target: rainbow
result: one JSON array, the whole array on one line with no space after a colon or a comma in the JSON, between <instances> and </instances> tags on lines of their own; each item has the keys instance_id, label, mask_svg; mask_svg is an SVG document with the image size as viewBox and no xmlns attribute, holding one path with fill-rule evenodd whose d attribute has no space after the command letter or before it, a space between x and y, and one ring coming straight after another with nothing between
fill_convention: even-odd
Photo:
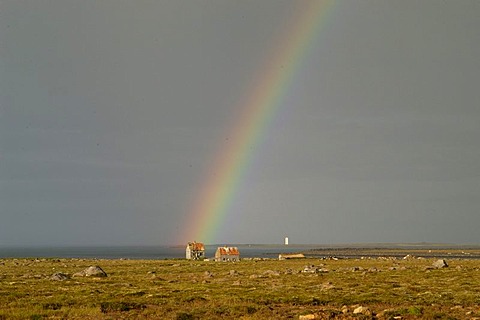
<instances>
[{"instance_id":1,"label":"rainbow","mask_svg":"<svg viewBox=\"0 0 480 320\"><path fill-rule=\"evenodd\" d=\"M231 137L228 146L222 148L216 156L208 173L208 177L202 185L189 213L186 233L182 233L179 243L195 240L210 244L215 240L216 232L222 224L228 214L229 207L251 163L257 148L267 130L279 107L280 103L291 83L295 72L300 66L313 40L324 24L325 17L332 7L333 1L324 0L299 2L301 8L294 13L287 34L280 35L282 40L277 47L273 48L273 54L267 58L268 62L255 79L259 79L247 94L246 101L238 107L242 112L228 136Z\"/></svg>"}]
</instances>

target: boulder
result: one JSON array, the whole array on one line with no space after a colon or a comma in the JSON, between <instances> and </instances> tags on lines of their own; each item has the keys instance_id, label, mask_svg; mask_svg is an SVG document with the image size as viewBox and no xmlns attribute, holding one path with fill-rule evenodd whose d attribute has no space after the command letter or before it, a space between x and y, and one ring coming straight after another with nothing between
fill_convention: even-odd
<instances>
[{"instance_id":1,"label":"boulder","mask_svg":"<svg viewBox=\"0 0 480 320\"><path fill-rule=\"evenodd\" d=\"M280 272L272 270L267 270L263 272L263 275L266 276L280 276Z\"/></svg>"},{"instance_id":2,"label":"boulder","mask_svg":"<svg viewBox=\"0 0 480 320\"><path fill-rule=\"evenodd\" d=\"M70 278L70 276L61 272L55 272L50 278L50 280L57 281L62 281L66 280Z\"/></svg>"},{"instance_id":3,"label":"boulder","mask_svg":"<svg viewBox=\"0 0 480 320\"><path fill-rule=\"evenodd\" d=\"M354 314L371 315L372 315L372 313L369 308L361 306L360 306L356 308L355 308L353 312Z\"/></svg>"},{"instance_id":4,"label":"boulder","mask_svg":"<svg viewBox=\"0 0 480 320\"><path fill-rule=\"evenodd\" d=\"M101 268L98 266L91 266L81 271L74 274L73 273L73 277L107 277L107 275L105 271Z\"/></svg>"},{"instance_id":5,"label":"boulder","mask_svg":"<svg viewBox=\"0 0 480 320\"><path fill-rule=\"evenodd\" d=\"M444 268L448 267L448 266L447 262L443 259L440 259L438 260L433 263L433 267L440 269L440 268Z\"/></svg>"}]
</instances>

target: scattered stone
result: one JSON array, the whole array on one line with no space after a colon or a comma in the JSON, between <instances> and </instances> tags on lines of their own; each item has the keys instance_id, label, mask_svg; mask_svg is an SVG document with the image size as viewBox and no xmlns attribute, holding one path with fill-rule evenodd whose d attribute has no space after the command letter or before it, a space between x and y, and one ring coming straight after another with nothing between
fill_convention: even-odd
<instances>
[{"instance_id":1,"label":"scattered stone","mask_svg":"<svg viewBox=\"0 0 480 320\"><path fill-rule=\"evenodd\" d=\"M241 285L241 284L240 280L236 280L238 281L234 281L232 285L237 286Z\"/></svg>"},{"instance_id":2,"label":"scattered stone","mask_svg":"<svg viewBox=\"0 0 480 320\"><path fill-rule=\"evenodd\" d=\"M309 314L305 315L301 315L299 316L299 320L311 320L316 319L316 316L313 314Z\"/></svg>"},{"instance_id":3,"label":"scattered stone","mask_svg":"<svg viewBox=\"0 0 480 320\"><path fill-rule=\"evenodd\" d=\"M356 308L355 308L353 312L354 314L371 315L372 315L372 314L371 310L367 307L360 306Z\"/></svg>"},{"instance_id":4,"label":"scattered stone","mask_svg":"<svg viewBox=\"0 0 480 320\"><path fill-rule=\"evenodd\" d=\"M98 266L91 266L81 271L74 274L73 273L73 277L107 277L107 275L105 271Z\"/></svg>"},{"instance_id":5,"label":"scattered stone","mask_svg":"<svg viewBox=\"0 0 480 320\"><path fill-rule=\"evenodd\" d=\"M229 273L230 276L238 276L239 275L238 271L234 270L230 270Z\"/></svg>"},{"instance_id":6,"label":"scattered stone","mask_svg":"<svg viewBox=\"0 0 480 320\"><path fill-rule=\"evenodd\" d=\"M50 278L50 280L57 281L62 281L70 279L70 276L61 272L55 272Z\"/></svg>"},{"instance_id":7,"label":"scattered stone","mask_svg":"<svg viewBox=\"0 0 480 320\"><path fill-rule=\"evenodd\" d=\"M329 270L325 268L319 267L317 267L313 265L308 265L310 266L305 266L303 270L300 272L305 273L325 273L329 272Z\"/></svg>"},{"instance_id":8,"label":"scattered stone","mask_svg":"<svg viewBox=\"0 0 480 320\"><path fill-rule=\"evenodd\" d=\"M363 271L365 270L361 267L352 267L351 270L353 272L359 271Z\"/></svg>"},{"instance_id":9,"label":"scattered stone","mask_svg":"<svg viewBox=\"0 0 480 320\"><path fill-rule=\"evenodd\" d=\"M375 315L377 319L392 319L392 314L396 314L395 313L397 309L391 308L387 309L385 309L376 314Z\"/></svg>"},{"instance_id":10,"label":"scattered stone","mask_svg":"<svg viewBox=\"0 0 480 320\"><path fill-rule=\"evenodd\" d=\"M306 265L302 271L302 273L316 273L317 268L313 265L308 265L307 267Z\"/></svg>"},{"instance_id":11,"label":"scattered stone","mask_svg":"<svg viewBox=\"0 0 480 320\"><path fill-rule=\"evenodd\" d=\"M341 309L341 311L344 315L345 314L349 313L349 309L347 305L343 305Z\"/></svg>"},{"instance_id":12,"label":"scattered stone","mask_svg":"<svg viewBox=\"0 0 480 320\"><path fill-rule=\"evenodd\" d=\"M433 267L438 268L436 269L444 268L448 267L448 266L447 262L443 259L440 259L438 260L433 263Z\"/></svg>"},{"instance_id":13,"label":"scattered stone","mask_svg":"<svg viewBox=\"0 0 480 320\"><path fill-rule=\"evenodd\" d=\"M263 275L268 276L280 276L280 273L277 271L270 270L266 270L263 274Z\"/></svg>"},{"instance_id":14,"label":"scattered stone","mask_svg":"<svg viewBox=\"0 0 480 320\"><path fill-rule=\"evenodd\" d=\"M287 268L285 272L285 274L294 274L294 273L293 269L289 268Z\"/></svg>"},{"instance_id":15,"label":"scattered stone","mask_svg":"<svg viewBox=\"0 0 480 320\"><path fill-rule=\"evenodd\" d=\"M206 278L210 278L214 277L214 274L213 273L209 271L205 271L204 273L204 277Z\"/></svg>"},{"instance_id":16,"label":"scattered stone","mask_svg":"<svg viewBox=\"0 0 480 320\"><path fill-rule=\"evenodd\" d=\"M327 283L323 283L321 286L321 289L324 290L329 290L335 288L335 286L330 282L325 282Z\"/></svg>"}]
</instances>

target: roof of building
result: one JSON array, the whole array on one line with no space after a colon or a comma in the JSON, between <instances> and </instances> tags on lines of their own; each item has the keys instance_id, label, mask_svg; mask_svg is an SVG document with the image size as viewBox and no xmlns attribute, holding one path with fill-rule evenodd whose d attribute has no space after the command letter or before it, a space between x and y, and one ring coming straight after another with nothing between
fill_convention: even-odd
<instances>
[{"instance_id":1,"label":"roof of building","mask_svg":"<svg viewBox=\"0 0 480 320\"><path fill-rule=\"evenodd\" d=\"M236 247L218 247L217 250L221 255L238 255L240 254L238 248Z\"/></svg>"},{"instance_id":2,"label":"roof of building","mask_svg":"<svg viewBox=\"0 0 480 320\"><path fill-rule=\"evenodd\" d=\"M203 243L193 242L189 242L188 245L189 249L195 251L205 251L205 248Z\"/></svg>"}]
</instances>

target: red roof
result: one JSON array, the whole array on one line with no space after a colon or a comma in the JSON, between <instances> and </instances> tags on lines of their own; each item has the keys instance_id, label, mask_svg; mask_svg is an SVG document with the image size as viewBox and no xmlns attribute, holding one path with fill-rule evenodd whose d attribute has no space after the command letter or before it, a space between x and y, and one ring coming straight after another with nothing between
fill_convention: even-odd
<instances>
[{"instance_id":1,"label":"red roof","mask_svg":"<svg viewBox=\"0 0 480 320\"><path fill-rule=\"evenodd\" d=\"M189 246L191 250L196 251L205 251L204 244L202 243L192 242L194 243L189 243Z\"/></svg>"},{"instance_id":2,"label":"red roof","mask_svg":"<svg viewBox=\"0 0 480 320\"><path fill-rule=\"evenodd\" d=\"M220 247L216 250L222 255L238 255L240 254L237 247Z\"/></svg>"}]
</instances>

